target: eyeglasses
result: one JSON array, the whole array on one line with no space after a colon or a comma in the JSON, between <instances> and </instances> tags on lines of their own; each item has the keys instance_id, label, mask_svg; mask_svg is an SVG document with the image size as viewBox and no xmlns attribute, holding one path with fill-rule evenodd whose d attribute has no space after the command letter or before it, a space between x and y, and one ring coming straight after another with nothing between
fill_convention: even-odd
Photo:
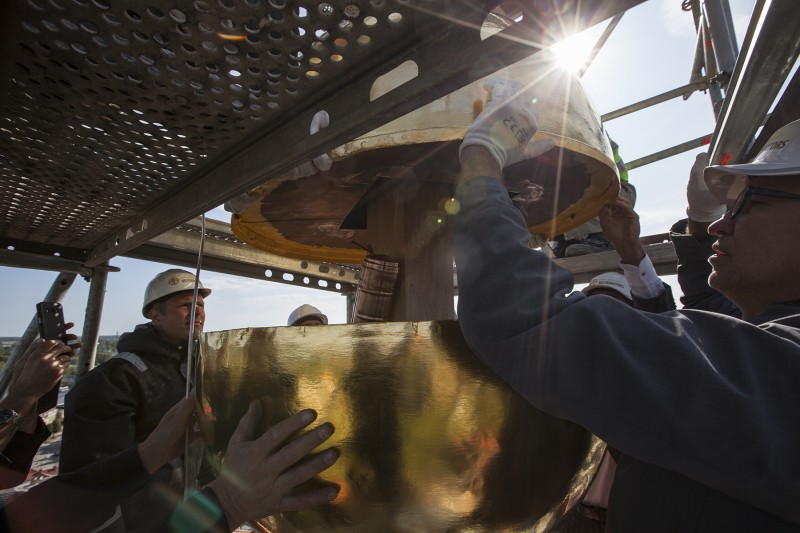
<instances>
[{"instance_id":1,"label":"eyeglasses","mask_svg":"<svg viewBox=\"0 0 800 533\"><path fill-rule=\"evenodd\" d=\"M746 204L748 198L752 195L775 197L779 198L800 200L800 195L790 193L776 190L751 186L749 186L741 192L733 206L728 208L729 218L732 219L738 215Z\"/></svg>"}]
</instances>

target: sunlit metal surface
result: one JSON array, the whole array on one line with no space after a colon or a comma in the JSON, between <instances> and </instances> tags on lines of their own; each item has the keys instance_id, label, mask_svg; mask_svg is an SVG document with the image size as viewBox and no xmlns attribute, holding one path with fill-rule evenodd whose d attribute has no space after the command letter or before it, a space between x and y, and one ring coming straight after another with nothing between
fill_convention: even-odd
<instances>
[{"instance_id":1,"label":"sunlit metal surface","mask_svg":"<svg viewBox=\"0 0 800 533\"><path fill-rule=\"evenodd\" d=\"M339 462L323 474L322 480L340 485L339 498L320 509L262 519L256 528L270 532L408 532L503 532L544 531L575 502L592 476L604 447L598 439L574 424L551 417L530 406L482 364L467 348L456 321L247 329L206 333L199 370L201 403L210 423L206 428L218 466L229 439L251 400L259 399L264 411L263 430L301 408L312 407L319 413L319 421L331 421L337 429L330 442L341 450Z\"/></svg>"},{"instance_id":2,"label":"sunlit metal surface","mask_svg":"<svg viewBox=\"0 0 800 533\"><path fill-rule=\"evenodd\" d=\"M507 168L505 174L508 189L526 209L532 233L550 236L564 232L594 217L602 204L616 196L619 187L617 173L606 134L598 114L575 76L560 67L549 52L543 51L398 119L334 150L331 155L335 162L330 170L305 178L279 177L255 190L262 199L232 219L232 228L239 238L251 245L283 256L350 263L360 263L370 242L366 230L365 205L395 180L437 181L455 183L459 172L457 146L486 100L485 82L493 78L509 78L523 82L538 101L539 130L533 141L551 138L559 148L539 158L522 162ZM407 62L376 81L373 90L377 97L403 90L402 82L414 76L416 63Z\"/></svg>"}]
</instances>

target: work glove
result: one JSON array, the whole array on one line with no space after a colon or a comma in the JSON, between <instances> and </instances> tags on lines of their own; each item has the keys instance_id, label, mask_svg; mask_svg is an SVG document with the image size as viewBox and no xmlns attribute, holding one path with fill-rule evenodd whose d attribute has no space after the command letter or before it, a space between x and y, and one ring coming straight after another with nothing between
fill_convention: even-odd
<instances>
[{"instance_id":1,"label":"work glove","mask_svg":"<svg viewBox=\"0 0 800 533\"><path fill-rule=\"evenodd\" d=\"M325 171L329 170L332 165L332 160L325 152L323 154L292 169L286 173L288 179L293 180L314 175L320 170ZM226 211L239 214L245 211L252 203L261 200L261 195L251 192L247 192L239 195L224 203L223 207ZM309 131L311 135L328 126L330 122L329 116L327 112L323 110L316 113L312 119Z\"/></svg>"},{"instance_id":2,"label":"work glove","mask_svg":"<svg viewBox=\"0 0 800 533\"><path fill-rule=\"evenodd\" d=\"M321 170L326 171L330 169L332 165L332 161L326 152L323 154L294 168L287 173L290 179L296 179L313 175ZM323 110L316 113L312 119L309 131L311 135L316 134L319 130L328 126L330 122L329 116L327 112Z\"/></svg>"},{"instance_id":3,"label":"work glove","mask_svg":"<svg viewBox=\"0 0 800 533\"><path fill-rule=\"evenodd\" d=\"M224 210L235 214L241 214L253 203L260 199L260 195L252 192L246 192L232 198L223 204Z\"/></svg>"},{"instance_id":4,"label":"work glove","mask_svg":"<svg viewBox=\"0 0 800 533\"><path fill-rule=\"evenodd\" d=\"M533 107L533 100L521 83L511 80L495 80L487 83L484 87L490 91L489 98L484 108L467 131L459 150L459 157L466 146L479 145L487 149L502 169L519 161L535 157L554 147L553 141L548 139L531 144L530 142L537 129L537 125Z\"/></svg>"},{"instance_id":5,"label":"work glove","mask_svg":"<svg viewBox=\"0 0 800 533\"><path fill-rule=\"evenodd\" d=\"M703 152L696 155L696 160L691 169L689 180L687 186L687 198L688 206L686 210L687 216L693 221L705 223L714 221L720 218L726 210L726 206L711 194L708 189L703 178L703 172L709 163L709 153Z\"/></svg>"}]
</instances>

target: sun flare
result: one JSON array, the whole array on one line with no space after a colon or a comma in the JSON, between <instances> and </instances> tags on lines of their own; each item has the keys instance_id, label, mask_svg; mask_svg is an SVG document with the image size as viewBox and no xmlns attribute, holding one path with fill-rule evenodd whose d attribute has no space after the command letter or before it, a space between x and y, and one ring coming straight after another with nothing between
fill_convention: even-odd
<instances>
[{"instance_id":1,"label":"sun flare","mask_svg":"<svg viewBox=\"0 0 800 533\"><path fill-rule=\"evenodd\" d=\"M550 49L555 55L560 66L571 72L577 72L584 64L598 38L598 32L593 28L571 36L551 46Z\"/></svg>"}]
</instances>

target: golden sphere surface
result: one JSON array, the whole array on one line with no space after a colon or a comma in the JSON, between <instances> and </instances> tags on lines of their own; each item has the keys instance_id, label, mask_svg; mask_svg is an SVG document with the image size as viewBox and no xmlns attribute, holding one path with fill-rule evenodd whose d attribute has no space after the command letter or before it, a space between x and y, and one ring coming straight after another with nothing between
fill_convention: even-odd
<instances>
[{"instance_id":1,"label":"golden sphere surface","mask_svg":"<svg viewBox=\"0 0 800 533\"><path fill-rule=\"evenodd\" d=\"M270 517L253 524L258 530L273 532L504 532L545 531L578 499L594 473L605 445L584 429L536 410L498 378L468 349L456 321L396 322L306 327L255 328L205 333L199 368L199 398L209 423L205 428L213 458L220 464L228 441L250 402L256 398L263 407L262 431L303 407L317 410L318 422L331 421L337 429L327 445L337 446L341 454L337 463L322 474L321 480L341 487L337 500L318 509Z\"/></svg>"}]
</instances>

